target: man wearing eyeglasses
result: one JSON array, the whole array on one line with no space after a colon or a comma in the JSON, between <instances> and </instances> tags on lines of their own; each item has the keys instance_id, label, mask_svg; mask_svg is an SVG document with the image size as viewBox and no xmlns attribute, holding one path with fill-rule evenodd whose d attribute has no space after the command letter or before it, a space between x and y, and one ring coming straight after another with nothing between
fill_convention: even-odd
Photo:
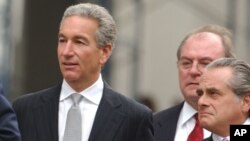
<instances>
[{"instance_id":1,"label":"man wearing eyeglasses","mask_svg":"<svg viewBox=\"0 0 250 141\"><path fill-rule=\"evenodd\" d=\"M215 59L223 57L234 57L232 50L233 44L232 46L231 33L226 28L216 25L206 25L195 30L187 35L181 43L177 51L177 61L179 80L179 85L183 96L185 100L181 103L176 106L167 109L155 114L154 121L155 141L199 141L206 137L210 136L210 132L203 129L198 125L198 120L195 116L197 112L197 107L198 97L196 93L197 88L199 84L200 78L203 72L204 67ZM192 133L195 128L200 128L200 136L196 133Z\"/></svg>"}]
</instances>

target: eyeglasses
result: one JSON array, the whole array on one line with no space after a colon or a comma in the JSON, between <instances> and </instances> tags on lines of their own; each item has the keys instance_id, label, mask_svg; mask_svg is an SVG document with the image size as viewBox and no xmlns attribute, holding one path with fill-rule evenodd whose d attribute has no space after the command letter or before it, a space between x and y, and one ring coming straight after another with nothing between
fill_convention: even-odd
<instances>
[{"instance_id":1,"label":"eyeglasses","mask_svg":"<svg viewBox=\"0 0 250 141\"><path fill-rule=\"evenodd\" d=\"M200 71L204 71L203 70L206 66L207 65L212 61L210 60L205 59L207 60L201 60L195 61L187 59L182 59L178 61L178 64L182 69L189 70L194 67Z\"/></svg>"}]
</instances>

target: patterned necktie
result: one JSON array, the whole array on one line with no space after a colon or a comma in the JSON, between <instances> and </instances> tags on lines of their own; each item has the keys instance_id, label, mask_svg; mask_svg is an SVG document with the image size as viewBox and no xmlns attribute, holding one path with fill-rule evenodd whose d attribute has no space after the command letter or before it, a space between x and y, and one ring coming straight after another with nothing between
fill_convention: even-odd
<instances>
[{"instance_id":1,"label":"patterned necktie","mask_svg":"<svg viewBox=\"0 0 250 141\"><path fill-rule=\"evenodd\" d=\"M196 121L195 126L191 133L189 135L187 141L202 141L203 139L203 130L201 126L200 125L198 118L198 114L195 114L195 119Z\"/></svg>"},{"instance_id":2,"label":"patterned necktie","mask_svg":"<svg viewBox=\"0 0 250 141\"><path fill-rule=\"evenodd\" d=\"M80 94L72 94L71 97L73 101L73 105L71 107L68 112L66 123L64 135L63 141L81 141L82 139L82 129L81 124L82 126L81 119L82 121L81 114L79 106L79 103L82 97Z\"/></svg>"}]
</instances>

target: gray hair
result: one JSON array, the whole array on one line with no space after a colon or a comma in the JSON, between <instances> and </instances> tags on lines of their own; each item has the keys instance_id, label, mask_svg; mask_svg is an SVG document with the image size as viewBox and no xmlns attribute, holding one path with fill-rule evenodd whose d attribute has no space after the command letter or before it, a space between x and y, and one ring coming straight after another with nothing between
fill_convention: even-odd
<instances>
[{"instance_id":1,"label":"gray hair","mask_svg":"<svg viewBox=\"0 0 250 141\"><path fill-rule=\"evenodd\" d=\"M99 48L101 48L110 43L111 43L113 46L116 38L116 24L113 18L110 14L105 8L95 4L87 3L83 3L79 4L70 6L66 9L62 18L61 23L62 25L63 20L68 17L72 16L76 16L93 18L98 21L99 27L99 28L96 33L96 41Z\"/></svg>"},{"instance_id":2,"label":"gray hair","mask_svg":"<svg viewBox=\"0 0 250 141\"><path fill-rule=\"evenodd\" d=\"M250 65L244 61L233 58L221 58L215 60L206 66L206 69L217 68L227 67L231 68L233 73L231 78L228 83L228 86L231 87L231 88L236 95L240 97L244 96L246 93L250 92Z\"/></svg>"},{"instance_id":3,"label":"gray hair","mask_svg":"<svg viewBox=\"0 0 250 141\"><path fill-rule=\"evenodd\" d=\"M177 57L178 61L180 59L181 51L182 46L185 44L186 40L190 38L190 37L199 33L205 32L209 32L218 35L220 37L223 44L225 55L224 57L232 58L236 56L234 55L233 51L232 34L227 28L217 25L207 25L200 27L191 32L187 35L185 37L182 41L178 48L177 53Z\"/></svg>"}]
</instances>

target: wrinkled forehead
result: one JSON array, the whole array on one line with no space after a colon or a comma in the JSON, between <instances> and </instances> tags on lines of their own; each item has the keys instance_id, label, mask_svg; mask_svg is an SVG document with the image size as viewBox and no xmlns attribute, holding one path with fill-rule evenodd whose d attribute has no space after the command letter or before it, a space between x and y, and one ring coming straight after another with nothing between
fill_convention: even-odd
<instances>
[{"instance_id":1,"label":"wrinkled forehead","mask_svg":"<svg viewBox=\"0 0 250 141\"><path fill-rule=\"evenodd\" d=\"M227 67L219 67L217 68L206 68L203 73L200 79L200 85L228 85L229 81L232 77L233 73L231 68Z\"/></svg>"}]
</instances>

